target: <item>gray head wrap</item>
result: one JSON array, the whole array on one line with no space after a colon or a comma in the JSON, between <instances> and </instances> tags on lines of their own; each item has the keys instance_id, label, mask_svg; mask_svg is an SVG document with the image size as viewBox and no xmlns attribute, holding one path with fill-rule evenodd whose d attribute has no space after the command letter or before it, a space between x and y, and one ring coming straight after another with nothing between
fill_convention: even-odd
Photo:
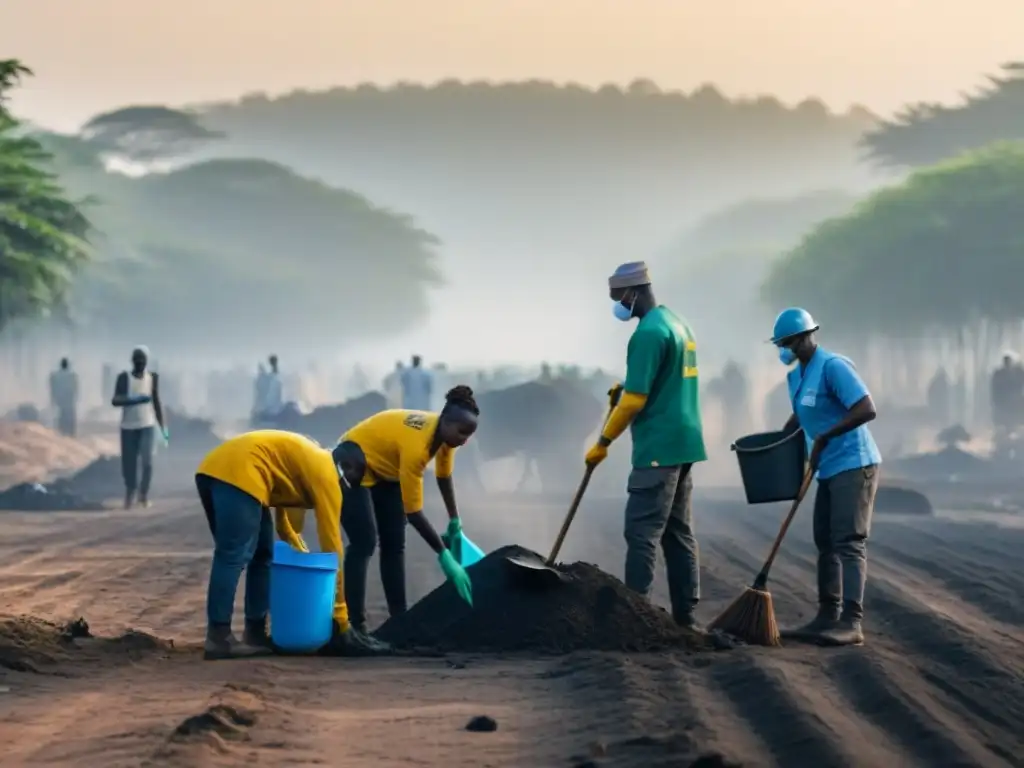
<instances>
[{"instance_id":1,"label":"gray head wrap","mask_svg":"<svg viewBox=\"0 0 1024 768\"><path fill-rule=\"evenodd\" d=\"M651 284L648 267L644 261L638 261L621 264L609 278L609 288L614 289L632 288Z\"/></svg>"},{"instance_id":2,"label":"gray head wrap","mask_svg":"<svg viewBox=\"0 0 1024 768\"><path fill-rule=\"evenodd\" d=\"M132 354L133 356L137 353L140 352L148 358L150 355L150 351L147 345L138 345L133 348Z\"/></svg>"}]
</instances>

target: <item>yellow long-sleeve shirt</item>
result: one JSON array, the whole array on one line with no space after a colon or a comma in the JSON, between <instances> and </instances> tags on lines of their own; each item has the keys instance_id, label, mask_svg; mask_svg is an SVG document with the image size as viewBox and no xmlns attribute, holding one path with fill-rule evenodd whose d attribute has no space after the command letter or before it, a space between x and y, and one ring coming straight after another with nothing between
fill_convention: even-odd
<instances>
[{"instance_id":1,"label":"yellow long-sleeve shirt","mask_svg":"<svg viewBox=\"0 0 1024 768\"><path fill-rule=\"evenodd\" d=\"M341 441L352 441L359 445L366 457L367 471L362 485L371 486L379 480L396 481L400 483L404 509L408 515L423 510L423 479L425 470L430 461L434 460L435 473L438 478L449 478L453 475L455 448L442 443L435 455L431 455L431 446L440 417L439 413L395 409L380 412L359 423L341 436Z\"/></svg>"},{"instance_id":2,"label":"yellow long-sleeve shirt","mask_svg":"<svg viewBox=\"0 0 1024 768\"><path fill-rule=\"evenodd\" d=\"M302 513L307 509L314 509L321 551L338 553L339 561L343 555L340 520L343 502L341 483L331 453L301 435L278 430L260 430L242 434L226 441L209 453L199 465L197 472L237 487L267 507L275 507L279 533L283 510L292 509ZM348 612L344 597L343 569L339 567L338 573L334 617L344 631L348 626ZM297 544L282 536L292 547ZM306 549L299 538L299 548Z\"/></svg>"}]
</instances>

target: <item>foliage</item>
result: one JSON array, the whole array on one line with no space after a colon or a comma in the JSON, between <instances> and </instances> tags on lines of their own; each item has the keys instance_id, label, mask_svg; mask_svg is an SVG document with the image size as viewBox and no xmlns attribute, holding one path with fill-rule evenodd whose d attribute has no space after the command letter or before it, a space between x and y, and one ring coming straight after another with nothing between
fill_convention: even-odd
<instances>
[{"instance_id":1,"label":"foliage","mask_svg":"<svg viewBox=\"0 0 1024 768\"><path fill-rule=\"evenodd\" d=\"M664 91L643 80L625 88L610 85L595 89L537 81L509 83L447 81L428 86L406 83L387 88L365 85L317 92L299 91L277 97L256 94L232 103L209 104L196 109L204 124L229 136L220 145L226 153L262 156L415 212L440 231L455 252L490 253L496 270L512 260L541 267L555 255L566 268L582 268L614 241L627 241L632 249L650 252L682 227L738 199L774 194L792 195L829 185L864 187L872 183L871 172L858 163L856 141L875 119L863 109L835 115L814 99L791 108L770 97L730 100L710 84L690 94ZM511 270L497 279L516 279Z\"/></svg>"},{"instance_id":2,"label":"foliage","mask_svg":"<svg viewBox=\"0 0 1024 768\"><path fill-rule=\"evenodd\" d=\"M669 247L653 265L658 296L683 313L697 330L702 344L702 360L718 365L730 356L741 354L749 345L751 330L766 326L772 310L759 302L760 289L774 259L794 246L820 221L849 211L857 201L854 196L840 190L825 190L789 198L753 199L729 206L704 218Z\"/></svg>"},{"instance_id":3,"label":"foliage","mask_svg":"<svg viewBox=\"0 0 1024 768\"><path fill-rule=\"evenodd\" d=\"M920 167L937 163L966 151L980 148L995 142L1024 140L1024 61L1002 65L1002 76L988 78L989 86L976 94L966 96L962 104L952 107L928 103L919 103L908 106L892 120L885 121L866 133L861 143L869 158L879 165L891 167Z\"/></svg>"},{"instance_id":4,"label":"foliage","mask_svg":"<svg viewBox=\"0 0 1024 768\"><path fill-rule=\"evenodd\" d=\"M1024 269L1024 218L1021 213L1024 196L1024 144L1000 143L913 174L903 183L872 194L847 215L823 222L771 270L763 294L775 307L796 304L808 307L819 321L864 336L874 333L906 338L931 331L959 333L981 320L1004 323L1024 318L1024 295L1019 288Z\"/></svg>"},{"instance_id":5,"label":"foliage","mask_svg":"<svg viewBox=\"0 0 1024 768\"><path fill-rule=\"evenodd\" d=\"M100 114L90 120L81 130L81 137L104 152L138 162L150 162L163 159L177 158L192 152L211 140L223 138L223 134L204 127L195 114L160 106L132 106Z\"/></svg>"},{"instance_id":6,"label":"foliage","mask_svg":"<svg viewBox=\"0 0 1024 768\"><path fill-rule=\"evenodd\" d=\"M23 76L32 72L15 60L2 60L0 64L0 328L14 320L62 310L74 273L90 256L87 240L91 227L79 204L68 199L50 167L51 157L37 140L22 133L17 122L6 109L6 96Z\"/></svg>"}]
</instances>

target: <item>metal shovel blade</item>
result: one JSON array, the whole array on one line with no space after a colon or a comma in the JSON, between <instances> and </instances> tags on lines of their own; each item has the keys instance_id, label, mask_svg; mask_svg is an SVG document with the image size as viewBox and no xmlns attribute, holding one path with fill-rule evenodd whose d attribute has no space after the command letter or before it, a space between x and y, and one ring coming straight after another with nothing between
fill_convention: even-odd
<instances>
[{"instance_id":1,"label":"metal shovel blade","mask_svg":"<svg viewBox=\"0 0 1024 768\"><path fill-rule=\"evenodd\" d=\"M524 554L506 558L504 562L506 563L509 577L517 585L528 588L546 588L559 585L564 579L563 575L556 569L548 565L546 561L538 555Z\"/></svg>"}]
</instances>

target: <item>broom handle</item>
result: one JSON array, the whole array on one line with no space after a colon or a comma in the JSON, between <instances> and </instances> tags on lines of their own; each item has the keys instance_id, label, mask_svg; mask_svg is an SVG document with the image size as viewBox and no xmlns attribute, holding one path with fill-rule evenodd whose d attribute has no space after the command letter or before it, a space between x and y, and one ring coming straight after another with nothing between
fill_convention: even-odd
<instances>
[{"instance_id":1,"label":"broom handle","mask_svg":"<svg viewBox=\"0 0 1024 768\"><path fill-rule=\"evenodd\" d=\"M581 502L594 470L596 466L587 465L585 473L580 483L546 563L549 567L553 565ZM608 391L609 401L609 408L602 425L602 431L621 397L623 386L617 384Z\"/></svg>"},{"instance_id":2,"label":"broom handle","mask_svg":"<svg viewBox=\"0 0 1024 768\"><path fill-rule=\"evenodd\" d=\"M552 566L556 559L572 522L579 507L594 470L595 467L588 465L564 521L550 554L546 562L547 566Z\"/></svg>"},{"instance_id":3,"label":"broom handle","mask_svg":"<svg viewBox=\"0 0 1024 768\"><path fill-rule=\"evenodd\" d=\"M794 500L790 510L783 523L766 560L754 584L755 588L762 589L766 586L769 571L780 548L783 540L808 489L814 474L813 470L808 464L797 496Z\"/></svg>"}]
</instances>

